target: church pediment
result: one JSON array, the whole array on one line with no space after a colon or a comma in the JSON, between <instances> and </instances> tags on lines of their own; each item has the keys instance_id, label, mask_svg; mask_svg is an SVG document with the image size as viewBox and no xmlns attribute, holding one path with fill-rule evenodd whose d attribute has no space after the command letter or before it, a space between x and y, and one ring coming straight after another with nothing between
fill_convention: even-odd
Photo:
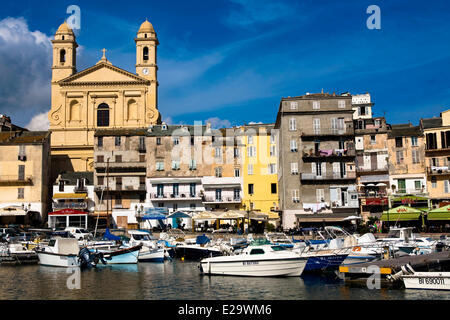
<instances>
[{"instance_id":1,"label":"church pediment","mask_svg":"<svg viewBox=\"0 0 450 320\"><path fill-rule=\"evenodd\" d=\"M132 73L114 66L108 63L101 62L92 67L82 71L60 81L59 84L64 86L65 85L90 85L94 84L97 85L126 84L145 84L149 85L150 81L144 78L138 76Z\"/></svg>"}]
</instances>

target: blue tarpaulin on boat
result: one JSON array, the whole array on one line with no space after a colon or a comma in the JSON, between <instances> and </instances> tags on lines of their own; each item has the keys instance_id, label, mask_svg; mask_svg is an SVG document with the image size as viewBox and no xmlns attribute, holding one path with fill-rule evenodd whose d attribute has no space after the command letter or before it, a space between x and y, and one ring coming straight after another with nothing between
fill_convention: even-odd
<instances>
[{"instance_id":1,"label":"blue tarpaulin on boat","mask_svg":"<svg viewBox=\"0 0 450 320\"><path fill-rule=\"evenodd\" d=\"M118 236L114 236L116 235L111 234L109 228L106 228L105 234L103 235L103 239L110 240L112 240L117 241L122 239Z\"/></svg>"},{"instance_id":2,"label":"blue tarpaulin on boat","mask_svg":"<svg viewBox=\"0 0 450 320\"><path fill-rule=\"evenodd\" d=\"M197 236L196 240L196 244L205 244L211 241L210 240L206 235L201 235L203 236Z\"/></svg>"}]
</instances>

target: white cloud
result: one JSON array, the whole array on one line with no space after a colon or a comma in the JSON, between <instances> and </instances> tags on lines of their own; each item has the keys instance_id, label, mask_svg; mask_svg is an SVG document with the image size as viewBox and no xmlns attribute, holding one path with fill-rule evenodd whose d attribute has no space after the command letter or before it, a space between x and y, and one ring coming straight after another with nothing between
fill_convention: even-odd
<instances>
[{"instance_id":1,"label":"white cloud","mask_svg":"<svg viewBox=\"0 0 450 320\"><path fill-rule=\"evenodd\" d=\"M224 120L217 117L213 117L206 120L205 123L211 123L211 127L214 129L227 128L231 127L231 122L228 120Z\"/></svg>"},{"instance_id":2,"label":"white cloud","mask_svg":"<svg viewBox=\"0 0 450 320\"><path fill-rule=\"evenodd\" d=\"M31 120L25 127L31 131L46 131L49 129L49 125L48 112L43 112L33 117Z\"/></svg>"},{"instance_id":3,"label":"white cloud","mask_svg":"<svg viewBox=\"0 0 450 320\"><path fill-rule=\"evenodd\" d=\"M50 37L39 31L33 31L29 30L26 20L22 17L18 18L9 17L0 21L0 111L10 116L13 122L19 125L23 125L28 122L32 115L41 113L50 108L50 91L52 48Z\"/></svg>"}]
</instances>

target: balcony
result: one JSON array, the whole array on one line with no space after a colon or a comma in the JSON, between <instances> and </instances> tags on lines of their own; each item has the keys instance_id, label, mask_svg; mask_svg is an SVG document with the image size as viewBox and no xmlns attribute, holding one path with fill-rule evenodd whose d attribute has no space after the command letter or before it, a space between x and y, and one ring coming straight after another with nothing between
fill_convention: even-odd
<instances>
[{"instance_id":1,"label":"balcony","mask_svg":"<svg viewBox=\"0 0 450 320\"><path fill-rule=\"evenodd\" d=\"M396 196L409 195L424 195L426 194L423 189L398 189L392 191L392 195Z\"/></svg>"},{"instance_id":2,"label":"balcony","mask_svg":"<svg viewBox=\"0 0 450 320\"><path fill-rule=\"evenodd\" d=\"M302 140L314 139L318 137L327 138L332 139L336 137L340 138L341 137L347 137L350 139L349 140L354 136L354 132L353 128L343 129L334 129L328 128L330 129L322 129L317 131L307 132L302 132L301 135Z\"/></svg>"},{"instance_id":3,"label":"balcony","mask_svg":"<svg viewBox=\"0 0 450 320\"><path fill-rule=\"evenodd\" d=\"M450 175L450 168L447 166L440 167L434 166L430 166L432 167L427 167L427 174L430 175Z\"/></svg>"},{"instance_id":4,"label":"balcony","mask_svg":"<svg viewBox=\"0 0 450 320\"><path fill-rule=\"evenodd\" d=\"M85 202L76 203L78 202L73 202L71 203L54 203L53 202L52 207L54 211L59 210L66 209L83 210L87 210L88 206L89 205Z\"/></svg>"},{"instance_id":5,"label":"balcony","mask_svg":"<svg viewBox=\"0 0 450 320\"><path fill-rule=\"evenodd\" d=\"M309 150L311 151L303 151L303 156L302 156L304 160L311 159L329 158L332 159L346 159L353 158L356 156L355 149L336 149L324 150L320 150L316 152L312 149Z\"/></svg>"},{"instance_id":6,"label":"balcony","mask_svg":"<svg viewBox=\"0 0 450 320\"><path fill-rule=\"evenodd\" d=\"M197 194L183 193L178 194L168 193L159 194L157 193L151 193L150 196L151 200L166 201L192 201L196 200L198 201L202 200L202 194L198 193Z\"/></svg>"},{"instance_id":7,"label":"balcony","mask_svg":"<svg viewBox=\"0 0 450 320\"><path fill-rule=\"evenodd\" d=\"M369 174L374 173L372 174L385 173L389 171L389 169L387 165L386 166L374 168L372 167L368 168L356 167L356 172L361 174L362 173Z\"/></svg>"},{"instance_id":8,"label":"balcony","mask_svg":"<svg viewBox=\"0 0 450 320\"><path fill-rule=\"evenodd\" d=\"M106 186L98 186L94 187L94 191L97 192L103 192L101 191L108 192L106 191L113 192L119 192L117 191L123 192L127 192L146 191L146 187L145 185L133 186L127 186L119 185L113 186L115 185L110 185L107 190Z\"/></svg>"},{"instance_id":9,"label":"balcony","mask_svg":"<svg viewBox=\"0 0 450 320\"><path fill-rule=\"evenodd\" d=\"M205 197L205 198L202 203L209 204L230 203L241 203L242 199L237 197L219 197L221 198L213 197Z\"/></svg>"},{"instance_id":10,"label":"balcony","mask_svg":"<svg viewBox=\"0 0 450 320\"><path fill-rule=\"evenodd\" d=\"M315 174L311 173L302 173L301 176L301 180L304 181L318 181L339 180L352 180L356 179L356 175L355 172L347 172L347 174L343 176L342 177L340 173L329 173L323 174L319 176Z\"/></svg>"},{"instance_id":11,"label":"balcony","mask_svg":"<svg viewBox=\"0 0 450 320\"><path fill-rule=\"evenodd\" d=\"M18 175L3 175L1 176L0 177L0 186L26 186L33 185L33 181L32 176L19 177Z\"/></svg>"}]
</instances>

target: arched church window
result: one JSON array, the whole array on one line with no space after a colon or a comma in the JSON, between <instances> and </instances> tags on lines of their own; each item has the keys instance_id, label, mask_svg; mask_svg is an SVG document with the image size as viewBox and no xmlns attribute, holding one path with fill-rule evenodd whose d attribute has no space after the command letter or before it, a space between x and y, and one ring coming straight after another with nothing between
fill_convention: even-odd
<instances>
[{"instance_id":1,"label":"arched church window","mask_svg":"<svg viewBox=\"0 0 450 320\"><path fill-rule=\"evenodd\" d=\"M97 115L97 126L100 127L108 127L109 125L109 114L110 114L108 105L104 103L103 103L98 106Z\"/></svg>"},{"instance_id":2,"label":"arched church window","mask_svg":"<svg viewBox=\"0 0 450 320\"><path fill-rule=\"evenodd\" d=\"M60 52L60 62L63 63L66 61L66 52L63 48Z\"/></svg>"},{"instance_id":3,"label":"arched church window","mask_svg":"<svg viewBox=\"0 0 450 320\"><path fill-rule=\"evenodd\" d=\"M149 59L149 51L148 47L144 47L143 52L143 59L144 61L148 61Z\"/></svg>"}]
</instances>

